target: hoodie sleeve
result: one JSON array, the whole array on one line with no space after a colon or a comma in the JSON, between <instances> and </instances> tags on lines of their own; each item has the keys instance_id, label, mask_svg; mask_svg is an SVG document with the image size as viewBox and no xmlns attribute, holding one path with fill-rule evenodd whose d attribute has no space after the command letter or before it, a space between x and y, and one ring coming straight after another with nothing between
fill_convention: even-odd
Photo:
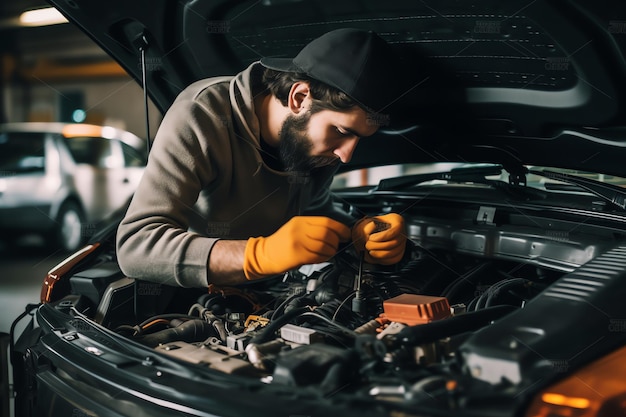
<instances>
[{"instance_id":1,"label":"hoodie sleeve","mask_svg":"<svg viewBox=\"0 0 626 417\"><path fill-rule=\"evenodd\" d=\"M120 267L127 276L172 285L187 287L207 287L207 265L210 252L217 239L204 236L188 231L190 217L200 191L209 185L217 174L210 156L210 144L200 138L223 134L224 126L192 98L176 101L166 114L156 136L146 169L125 216L117 230L117 254Z\"/></svg>"}]
</instances>

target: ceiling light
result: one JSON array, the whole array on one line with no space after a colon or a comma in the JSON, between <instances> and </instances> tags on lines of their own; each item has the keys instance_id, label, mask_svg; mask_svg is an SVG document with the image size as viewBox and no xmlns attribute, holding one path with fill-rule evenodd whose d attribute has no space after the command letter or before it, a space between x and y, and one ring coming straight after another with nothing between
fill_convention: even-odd
<instances>
[{"instance_id":1,"label":"ceiling light","mask_svg":"<svg viewBox=\"0 0 626 417\"><path fill-rule=\"evenodd\" d=\"M20 16L20 24L23 26L42 26L66 23L69 21L56 9L51 7L49 8L36 9L23 12Z\"/></svg>"}]
</instances>

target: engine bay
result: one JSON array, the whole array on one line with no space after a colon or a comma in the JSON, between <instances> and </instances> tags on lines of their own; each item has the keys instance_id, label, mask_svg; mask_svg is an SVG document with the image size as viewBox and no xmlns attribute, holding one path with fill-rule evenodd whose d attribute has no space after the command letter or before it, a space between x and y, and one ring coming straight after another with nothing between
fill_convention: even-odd
<instances>
[{"instance_id":1,"label":"engine bay","mask_svg":"<svg viewBox=\"0 0 626 417\"><path fill-rule=\"evenodd\" d=\"M91 314L93 320L118 335L168 357L223 374L251 378L266 385L313 389L327 397L337 392L374 400L449 407L469 395L513 394L525 389L524 382L536 380L536 373L527 378L525 372L546 359L542 357L519 360L523 355L503 349L479 353L485 344L476 338L481 331L512 317L512 321L496 331L504 338L511 328L518 340L525 340L524 329L539 321L529 332L547 332L544 310L534 313L525 306L559 282L567 280L615 246L615 240L581 233L576 240L557 231L539 233L537 228L504 226L496 228L488 222L468 226L466 222L436 222L423 216L408 223L410 238L403 261L393 267L368 264L348 245L328 263L304 266L280 276L238 287L209 287L207 291L174 287L126 278L111 259L70 277L71 291L91 300L94 308L81 308ZM551 299L549 305L565 313L564 307ZM533 350L534 339L525 344L528 352ZM570 337L565 329L554 337ZM498 344L492 335L487 346ZM519 387L517 391L510 391L511 383ZM564 291L579 291L571 286Z\"/></svg>"},{"instance_id":2,"label":"engine bay","mask_svg":"<svg viewBox=\"0 0 626 417\"><path fill-rule=\"evenodd\" d=\"M70 385L85 380L94 369L111 371L106 378L134 383L136 389L154 389L153 395L161 399L173 386L172 397L206 386L225 386L263 395L272 393L299 403L303 399L334 408L338 400L346 410L371 410L372 415L386 415L391 410L403 410L409 416L422 409L426 415L482 415L515 416L548 384L624 345L626 332L620 331L619 318L625 316L626 236L608 214L589 215L588 211L555 217L546 207L475 204L421 200L418 207L413 199L388 199L387 209L404 213L408 234L407 249L401 262L390 267L370 264L348 243L327 263L303 266L287 273L234 287L185 288L128 278L116 263L113 226L85 258L76 258L70 270L63 265L64 278L41 289L53 298L39 308L37 319L43 332L41 352L58 366L54 374ZM64 360L83 356L78 369ZM182 402L204 401L201 395L188 397ZM35 330L24 334L25 341L40 334ZM110 396L120 392L112 383ZM380 211L380 200L370 209ZM366 198L360 206L369 207Z\"/></svg>"}]
</instances>

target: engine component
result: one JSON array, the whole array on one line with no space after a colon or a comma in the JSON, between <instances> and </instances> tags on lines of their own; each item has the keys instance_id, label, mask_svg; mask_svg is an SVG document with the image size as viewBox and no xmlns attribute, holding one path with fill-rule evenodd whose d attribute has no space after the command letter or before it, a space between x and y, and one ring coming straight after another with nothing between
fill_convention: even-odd
<instances>
[{"instance_id":1,"label":"engine component","mask_svg":"<svg viewBox=\"0 0 626 417\"><path fill-rule=\"evenodd\" d=\"M227 346L232 349L239 351L244 351L247 345L252 337L252 334L248 333L240 333L242 334L229 335L226 340Z\"/></svg>"},{"instance_id":2,"label":"engine component","mask_svg":"<svg viewBox=\"0 0 626 417\"><path fill-rule=\"evenodd\" d=\"M306 386L318 383L323 392L332 392L352 380L358 367L356 365L356 356L352 349L344 349L323 344L313 344L299 347L291 350L281 352L276 359L276 366L273 373L273 383L291 386Z\"/></svg>"},{"instance_id":3,"label":"engine component","mask_svg":"<svg viewBox=\"0 0 626 417\"><path fill-rule=\"evenodd\" d=\"M127 303L126 301L133 298L133 294L135 286L135 280L130 278L124 277L108 285L105 290L96 311L94 319L97 322L104 325L114 327L122 317L133 316L133 308L132 303Z\"/></svg>"},{"instance_id":4,"label":"engine component","mask_svg":"<svg viewBox=\"0 0 626 417\"><path fill-rule=\"evenodd\" d=\"M157 345L176 341L181 341L194 342L199 340L203 340L216 335L216 332L212 325L205 321L197 319L195 320L188 320L177 326L143 336L137 339L141 343L150 346L159 346Z\"/></svg>"},{"instance_id":5,"label":"engine component","mask_svg":"<svg viewBox=\"0 0 626 417\"><path fill-rule=\"evenodd\" d=\"M244 325L245 331L249 332L253 331L268 324L270 320L267 318L261 316L255 315L249 315L245 321Z\"/></svg>"},{"instance_id":6,"label":"engine component","mask_svg":"<svg viewBox=\"0 0 626 417\"><path fill-rule=\"evenodd\" d=\"M323 341L323 335L322 335L313 329L303 327L290 324L287 324L280 329L281 338L286 341L295 343L300 344L306 344L306 345Z\"/></svg>"},{"instance_id":7,"label":"engine component","mask_svg":"<svg viewBox=\"0 0 626 417\"><path fill-rule=\"evenodd\" d=\"M283 340L277 339L261 344L251 342L246 346L245 351L250 362L254 367L260 370L267 371L273 367L273 362L274 356L286 346Z\"/></svg>"},{"instance_id":8,"label":"engine component","mask_svg":"<svg viewBox=\"0 0 626 417\"><path fill-rule=\"evenodd\" d=\"M437 297L414 294L403 294L387 300L383 302L384 312L384 317L393 322L397 322L409 325L414 325L428 323L437 320L443 319L451 316L451 310L448 301L445 297Z\"/></svg>"},{"instance_id":9,"label":"engine component","mask_svg":"<svg viewBox=\"0 0 626 417\"><path fill-rule=\"evenodd\" d=\"M178 358L191 363L201 364L228 374L259 376L259 372L248 362L240 358L242 353L219 345L196 345L184 342L175 342L161 345L155 348L159 352Z\"/></svg>"},{"instance_id":10,"label":"engine component","mask_svg":"<svg viewBox=\"0 0 626 417\"><path fill-rule=\"evenodd\" d=\"M112 262L108 262L97 267L83 271L72 276L69 280L73 293L82 294L97 307L109 285L123 278L124 275L116 264Z\"/></svg>"},{"instance_id":11,"label":"engine component","mask_svg":"<svg viewBox=\"0 0 626 417\"><path fill-rule=\"evenodd\" d=\"M505 381L515 384L551 377L559 372L560 364L565 360L568 366L575 367L616 347L623 345L626 336L624 332L612 331L610 318L620 317L626 291L623 281L626 276L626 247L620 246L605 253L559 279L532 300L522 309L500 321L475 333L460 349L467 371L476 378L495 384ZM569 317L565 327L558 317ZM607 323L604 327L598 323Z\"/></svg>"},{"instance_id":12,"label":"engine component","mask_svg":"<svg viewBox=\"0 0 626 417\"><path fill-rule=\"evenodd\" d=\"M483 327L495 320L500 318L516 310L515 307L501 305L457 316L452 317L446 320L437 321L423 325L406 327L396 334L391 334L384 338L386 344L391 347L410 346L416 346L421 344L428 343L451 336Z\"/></svg>"}]
</instances>

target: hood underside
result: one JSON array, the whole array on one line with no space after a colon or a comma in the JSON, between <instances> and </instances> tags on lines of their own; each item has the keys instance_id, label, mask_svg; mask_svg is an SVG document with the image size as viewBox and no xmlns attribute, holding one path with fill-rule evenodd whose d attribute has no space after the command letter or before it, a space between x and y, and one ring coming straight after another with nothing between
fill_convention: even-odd
<instances>
[{"instance_id":1,"label":"hood underside","mask_svg":"<svg viewBox=\"0 0 626 417\"><path fill-rule=\"evenodd\" d=\"M390 164L452 161L500 163L514 170L522 164L568 168L626 176L626 121L624 110L626 87L626 4L618 0L538 1L381 1L275 0L251 1L182 1L152 0L93 2L85 0L51 0L53 4L123 66L140 83L142 79L142 53L149 95L161 111L166 111L180 91L195 80L216 75L231 75L263 57L292 57L309 41L327 31L343 27L371 28L398 49L403 59L397 72L405 81L405 94L399 98L391 126L381 130L376 137L362 141L348 168Z\"/></svg>"}]
</instances>

